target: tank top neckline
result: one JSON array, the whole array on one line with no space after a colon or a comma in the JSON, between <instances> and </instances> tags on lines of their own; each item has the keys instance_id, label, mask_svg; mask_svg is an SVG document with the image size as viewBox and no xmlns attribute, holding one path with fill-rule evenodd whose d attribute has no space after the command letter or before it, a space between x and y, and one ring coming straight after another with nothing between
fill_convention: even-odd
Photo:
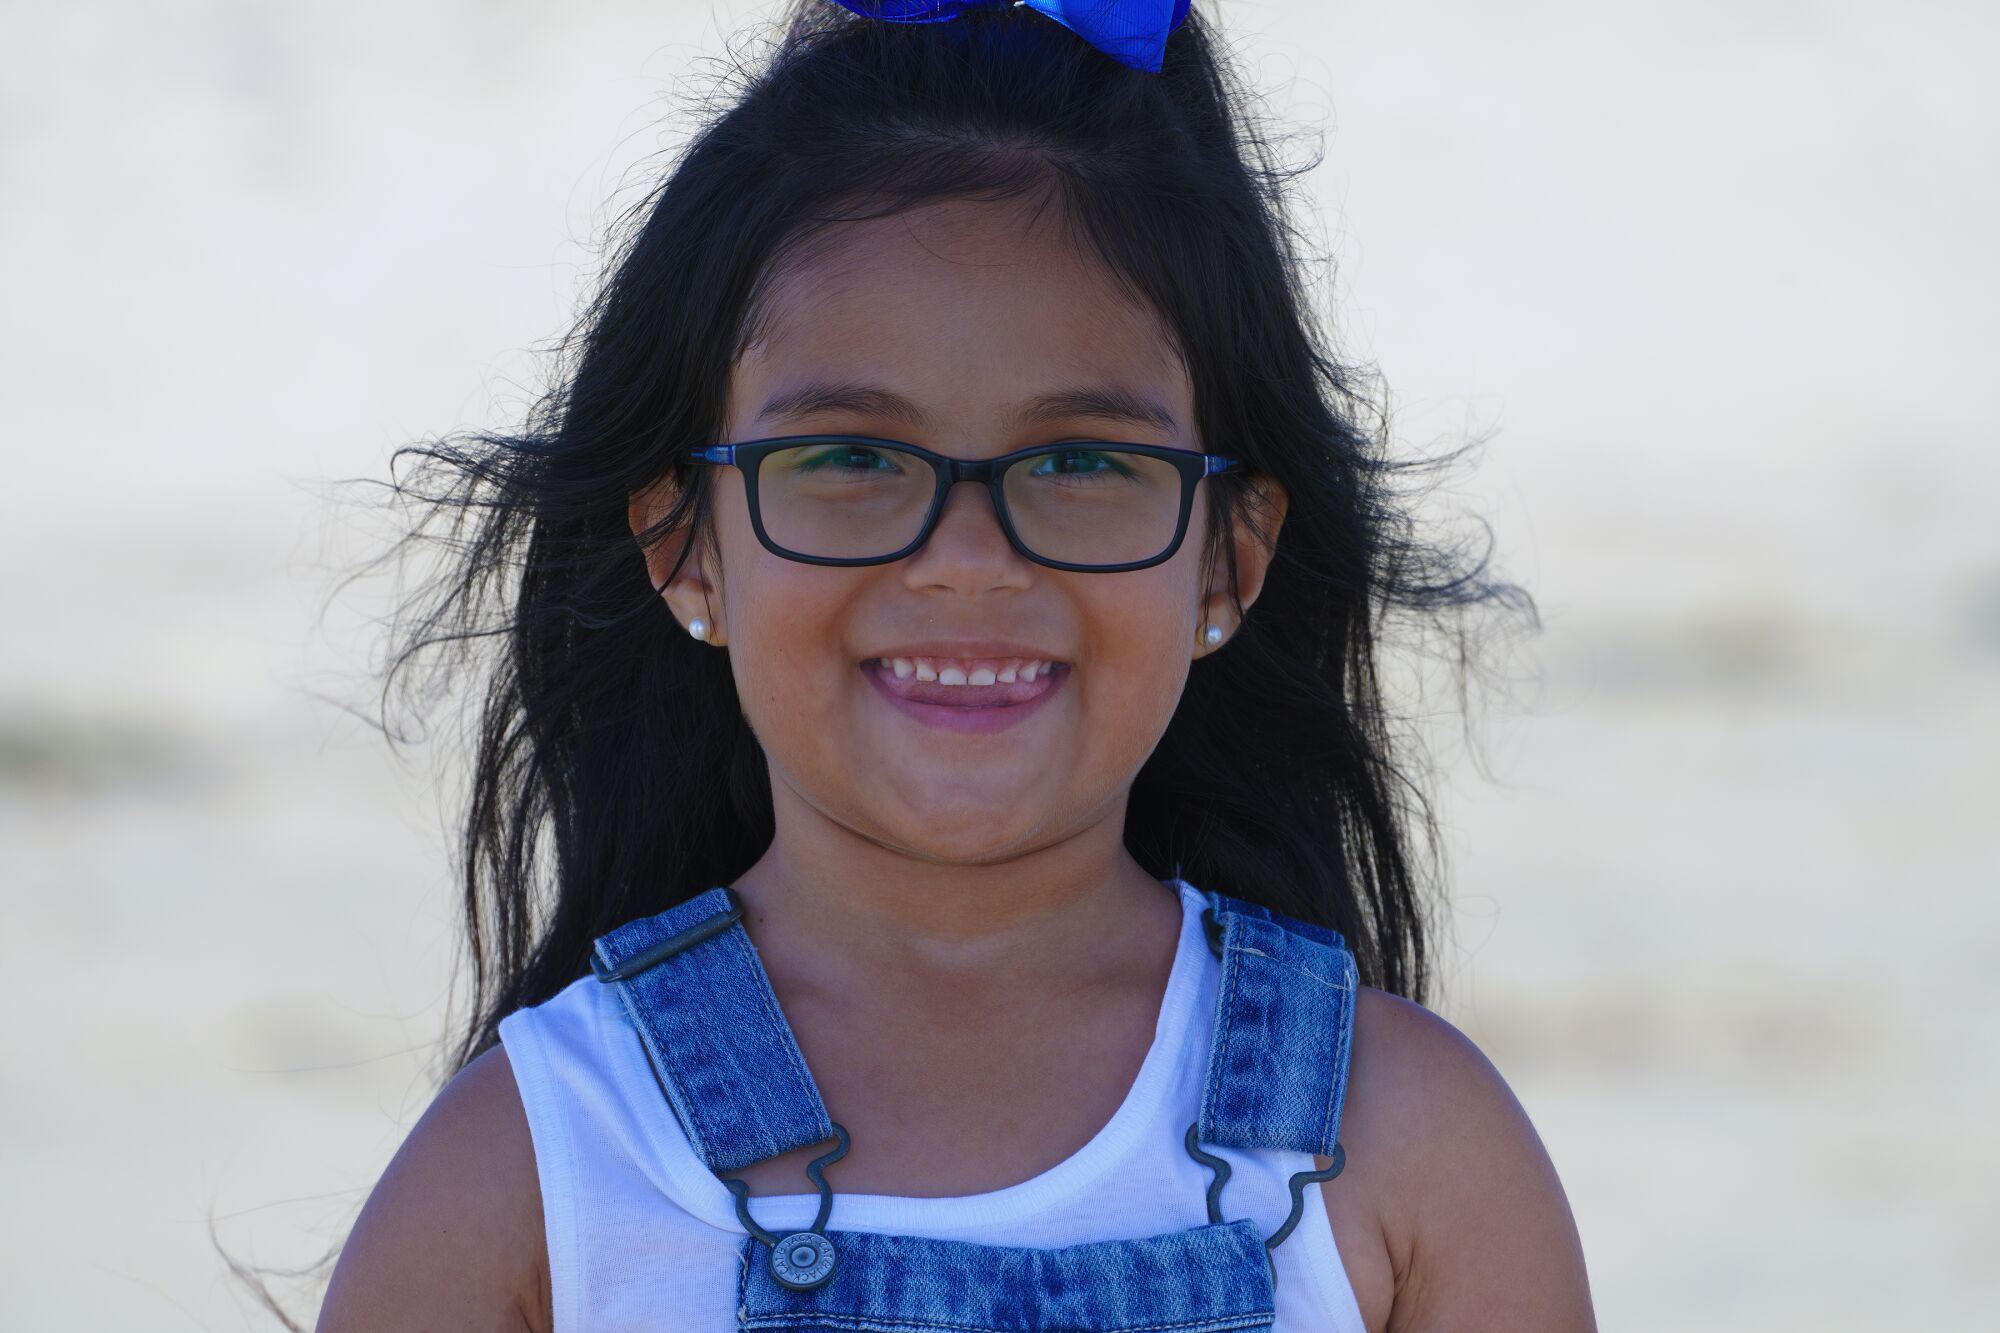
<instances>
[{"instance_id":1,"label":"tank top neckline","mask_svg":"<svg viewBox=\"0 0 2000 1333\"><path fill-rule=\"evenodd\" d=\"M1029 1217L1084 1191L1138 1148L1140 1136L1157 1131L1161 1110L1176 1085L1207 950L1199 917L1207 899L1185 880L1160 881L1178 894L1182 908L1181 931L1148 1050L1121 1104L1092 1138L1068 1157L1027 1180L980 1194L924 1197L842 1192L830 1170L835 1192L829 1227L912 1233L976 1220L989 1225ZM690 1215L729 1232L741 1231L732 1194L698 1158L664 1103L643 1124L662 1188ZM748 1204L761 1226L781 1232L810 1225L818 1205L817 1193L753 1196Z\"/></svg>"}]
</instances>

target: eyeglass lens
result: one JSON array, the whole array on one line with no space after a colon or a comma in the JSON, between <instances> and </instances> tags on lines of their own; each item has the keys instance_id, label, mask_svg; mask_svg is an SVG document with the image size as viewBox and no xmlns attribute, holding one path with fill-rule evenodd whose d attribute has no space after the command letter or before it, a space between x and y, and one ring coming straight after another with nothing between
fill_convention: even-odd
<instances>
[{"instance_id":1,"label":"eyeglass lens","mask_svg":"<svg viewBox=\"0 0 2000 1333\"><path fill-rule=\"evenodd\" d=\"M1107 448L1074 447L1023 458L1001 474L1007 511L1023 544L1043 558L1077 564L1114 564L1151 559L1171 544L1181 509L1183 479L1169 460ZM909 545L919 534L937 485L932 466L919 456L882 447L828 441L776 450L762 458L756 486L763 525L776 544L803 555L843 560L885 557Z\"/></svg>"}]
</instances>

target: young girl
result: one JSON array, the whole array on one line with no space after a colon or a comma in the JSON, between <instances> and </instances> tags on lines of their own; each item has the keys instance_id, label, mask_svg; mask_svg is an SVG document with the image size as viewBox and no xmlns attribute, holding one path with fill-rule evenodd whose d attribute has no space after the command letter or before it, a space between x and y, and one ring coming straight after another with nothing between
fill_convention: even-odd
<instances>
[{"instance_id":1,"label":"young girl","mask_svg":"<svg viewBox=\"0 0 2000 1333\"><path fill-rule=\"evenodd\" d=\"M466 840L469 931L478 1005L453 1076L390 1165L347 1241L321 1315L322 1330L1175 1330L1591 1329L1580 1243L1553 1167L1504 1081L1466 1038L1425 1008L1424 910L1406 856L1415 801L1391 762L1374 654L1391 608L1445 611L1519 592L1412 540L1354 390L1307 311L1281 188L1207 25L1186 3L992 5L799 0L771 60L693 142L646 208L530 430L419 450L456 481L428 499L479 524L410 650L499 633L507 649L485 705ZM473 608L510 574L520 580L498 625Z\"/></svg>"}]
</instances>

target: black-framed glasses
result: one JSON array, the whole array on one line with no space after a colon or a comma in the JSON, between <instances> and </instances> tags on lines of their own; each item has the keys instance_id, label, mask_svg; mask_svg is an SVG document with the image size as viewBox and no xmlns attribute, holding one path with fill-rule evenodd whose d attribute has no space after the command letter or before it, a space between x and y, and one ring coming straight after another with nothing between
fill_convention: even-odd
<instances>
[{"instance_id":1,"label":"black-framed glasses","mask_svg":"<svg viewBox=\"0 0 2000 1333\"><path fill-rule=\"evenodd\" d=\"M712 446L689 451L693 461L735 466L742 472L753 530L764 547L781 557L813 564L847 566L889 563L921 548L935 528L951 484L965 480L985 483L1004 534L1018 554L1046 567L1083 572L1113 572L1145 568L1171 559L1185 539L1197 483L1205 476L1241 469L1237 458L1149 444L1069 441L1031 447L986 459L954 459L906 442L857 435L799 435Z\"/></svg>"}]
</instances>

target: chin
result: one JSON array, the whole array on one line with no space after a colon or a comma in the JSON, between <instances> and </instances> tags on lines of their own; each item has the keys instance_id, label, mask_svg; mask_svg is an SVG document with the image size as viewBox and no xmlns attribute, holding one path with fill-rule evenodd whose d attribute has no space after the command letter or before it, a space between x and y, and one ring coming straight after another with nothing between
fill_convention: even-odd
<instances>
[{"instance_id":1,"label":"chin","mask_svg":"<svg viewBox=\"0 0 2000 1333\"><path fill-rule=\"evenodd\" d=\"M1026 823L1020 818L1025 812L1015 803L1004 803L1008 816L1005 825L995 818L995 803L990 797L974 805L955 804L941 809L934 803L927 809L911 810L894 822L893 840L915 855L942 862L973 863L998 859L1025 849L1045 823Z\"/></svg>"}]
</instances>

